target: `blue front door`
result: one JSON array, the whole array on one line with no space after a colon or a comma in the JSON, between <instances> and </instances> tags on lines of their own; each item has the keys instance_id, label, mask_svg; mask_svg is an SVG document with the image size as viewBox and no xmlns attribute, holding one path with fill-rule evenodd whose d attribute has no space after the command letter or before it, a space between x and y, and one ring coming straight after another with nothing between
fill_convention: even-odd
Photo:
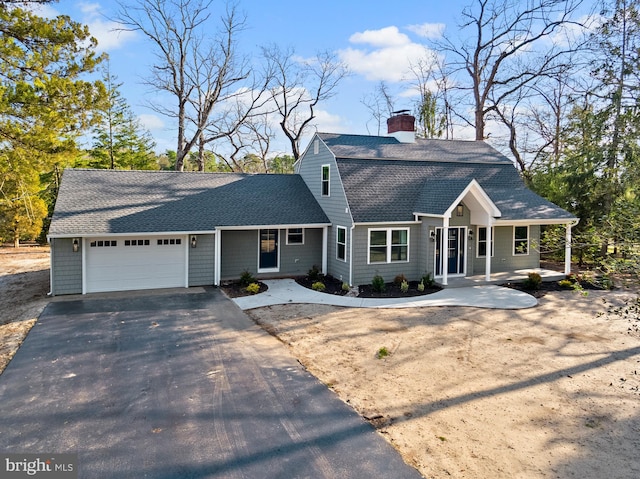
<instances>
[{"instance_id":1,"label":"blue front door","mask_svg":"<svg viewBox=\"0 0 640 479\"><path fill-rule=\"evenodd\" d=\"M272 269L278 269L278 229L262 229L260 232L260 247L259 266L259 270Z\"/></svg>"},{"instance_id":2,"label":"blue front door","mask_svg":"<svg viewBox=\"0 0 640 479\"><path fill-rule=\"evenodd\" d=\"M437 228L436 233L435 271L437 276L442 276L443 272L443 265L446 264L447 270L447 274L457 275L458 274L464 274L465 250L465 227L448 227L448 239L443 242L443 228Z\"/></svg>"}]
</instances>

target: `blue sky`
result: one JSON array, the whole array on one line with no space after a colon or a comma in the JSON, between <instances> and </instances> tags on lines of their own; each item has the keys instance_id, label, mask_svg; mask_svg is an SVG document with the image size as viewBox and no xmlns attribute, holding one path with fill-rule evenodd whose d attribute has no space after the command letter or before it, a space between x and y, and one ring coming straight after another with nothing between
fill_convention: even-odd
<instances>
[{"instance_id":1,"label":"blue sky","mask_svg":"<svg viewBox=\"0 0 640 479\"><path fill-rule=\"evenodd\" d=\"M444 33L456 35L460 13L469 0L432 1L416 0L355 1L351 0L312 2L296 0L239 0L239 8L247 14L247 28L239 38L239 45L245 53L258 55L260 46L274 43L286 48L293 46L300 57L311 57L318 50L334 50L348 65L353 74L341 83L336 96L319 107L315 125L319 131L368 134L367 124L371 116L362 104L362 98L371 93L382 79L399 93L396 109L412 107L413 97L402 94L402 79L407 77L409 62L415 62L423 55L426 42ZM59 12L87 25L99 42L99 49L110 55L111 70L123 84L121 91L146 128L151 132L157 143L157 150L175 149L175 132L169 119L160 116L144 105L157 95L142 83L154 59L149 50L154 47L139 33L113 31L118 26L109 19L115 18L119 6L114 0L88 1L63 0L45 7L48 15ZM223 13L223 2L215 0L212 5L214 18ZM275 144L275 150L286 148L286 142L280 141ZM457 137L471 137L471 132L457 131ZM373 123L369 122L370 133L376 133Z\"/></svg>"}]
</instances>

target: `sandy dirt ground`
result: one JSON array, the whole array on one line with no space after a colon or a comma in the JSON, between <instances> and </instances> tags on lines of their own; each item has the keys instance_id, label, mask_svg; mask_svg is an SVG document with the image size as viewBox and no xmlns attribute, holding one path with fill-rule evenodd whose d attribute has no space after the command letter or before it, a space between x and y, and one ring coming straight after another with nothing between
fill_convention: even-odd
<instances>
[{"instance_id":1,"label":"sandy dirt ground","mask_svg":"<svg viewBox=\"0 0 640 479\"><path fill-rule=\"evenodd\" d=\"M0 373L2 372L48 302L49 282L49 247L26 247L17 249L5 247L0 247Z\"/></svg>"},{"instance_id":2,"label":"sandy dirt ground","mask_svg":"<svg viewBox=\"0 0 640 479\"><path fill-rule=\"evenodd\" d=\"M284 305L251 310L252 317L285 343L304 366L376 426L381 434L400 451L406 462L417 468L426 478L639 478L640 474L640 327L634 294L627 292L590 292L587 298L574 291L547 293L536 308L514 311L448 307L405 310L375 310L347 309L315 305ZM382 347L390 354L379 359ZM614 305L624 305L616 311Z\"/></svg>"},{"instance_id":3,"label":"sandy dirt ground","mask_svg":"<svg viewBox=\"0 0 640 479\"><path fill-rule=\"evenodd\" d=\"M375 425L380 433L400 451L406 462L416 467L427 478L639 478L640 474L640 307L634 292L619 290L612 292L590 292L586 297L574 292L556 292L545 294L537 308L515 311L447 307L404 310L375 310L339 308L317 305L284 305L252 310L250 316L287 345L302 364ZM48 301L49 279L49 249L22 249L0 248L0 372L9 360ZM383 347L389 355L378 358Z\"/></svg>"}]
</instances>

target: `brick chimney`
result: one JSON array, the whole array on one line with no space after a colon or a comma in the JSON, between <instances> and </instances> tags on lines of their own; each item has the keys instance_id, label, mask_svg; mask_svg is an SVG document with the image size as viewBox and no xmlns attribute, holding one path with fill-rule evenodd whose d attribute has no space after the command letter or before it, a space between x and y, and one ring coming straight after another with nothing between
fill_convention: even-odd
<instances>
[{"instance_id":1,"label":"brick chimney","mask_svg":"<svg viewBox=\"0 0 640 479\"><path fill-rule=\"evenodd\" d=\"M402 110L393 112L391 117L387 119L388 135L396 138L400 143L415 143L415 117L409 114L409 110Z\"/></svg>"}]
</instances>

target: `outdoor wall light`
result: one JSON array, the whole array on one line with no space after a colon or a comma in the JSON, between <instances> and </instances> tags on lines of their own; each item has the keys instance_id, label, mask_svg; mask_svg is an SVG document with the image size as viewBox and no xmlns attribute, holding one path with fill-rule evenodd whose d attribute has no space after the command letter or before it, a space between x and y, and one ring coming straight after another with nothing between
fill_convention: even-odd
<instances>
[{"instance_id":1,"label":"outdoor wall light","mask_svg":"<svg viewBox=\"0 0 640 479\"><path fill-rule=\"evenodd\" d=\"M469 229L468 233L468 237L471 241L473 238L473 230L471 229Z\"/></svg>"},{"instance_id":2,"label":"outdoor wall light","mask_svg":"<svg viewBox=\"0 0 640 479\"><path fill-rule=\"evenodd\" d=\"M434 240L435 242L436 236L435 230L430 230L430 238L433 242Z\"/></svg>"},{"instance_id":3,"label":"outdoor wall light","mask_svg":"<svg viewBox=\"0 0 640 479\"><path fill-rule=\"evenodd\" d=\"M73 252L78 252L79 250L79 238L73 238L72 243Z\"/></svg>"},{"instance_id":4,"label":"outdoor wall light","mask_svg":"<svg viewBox=\"0 0 640 479\"><path fill-rule=\"evenodd\" d=\"M457 205L456 210L456 216L460 217L464 216L464 206L461 202L461 204Z\"/></svg>"},{"instance_id":5,"label":"outdoor wall light","mask_svg":"<svg viewBox=\"0 0 640 479\"><path fill-rule=\"evenodd\" d=\"M192 248L196 248L197 244L197 238L195 235L191 237L191 246Z\"/></svg>"}]
</instances>

